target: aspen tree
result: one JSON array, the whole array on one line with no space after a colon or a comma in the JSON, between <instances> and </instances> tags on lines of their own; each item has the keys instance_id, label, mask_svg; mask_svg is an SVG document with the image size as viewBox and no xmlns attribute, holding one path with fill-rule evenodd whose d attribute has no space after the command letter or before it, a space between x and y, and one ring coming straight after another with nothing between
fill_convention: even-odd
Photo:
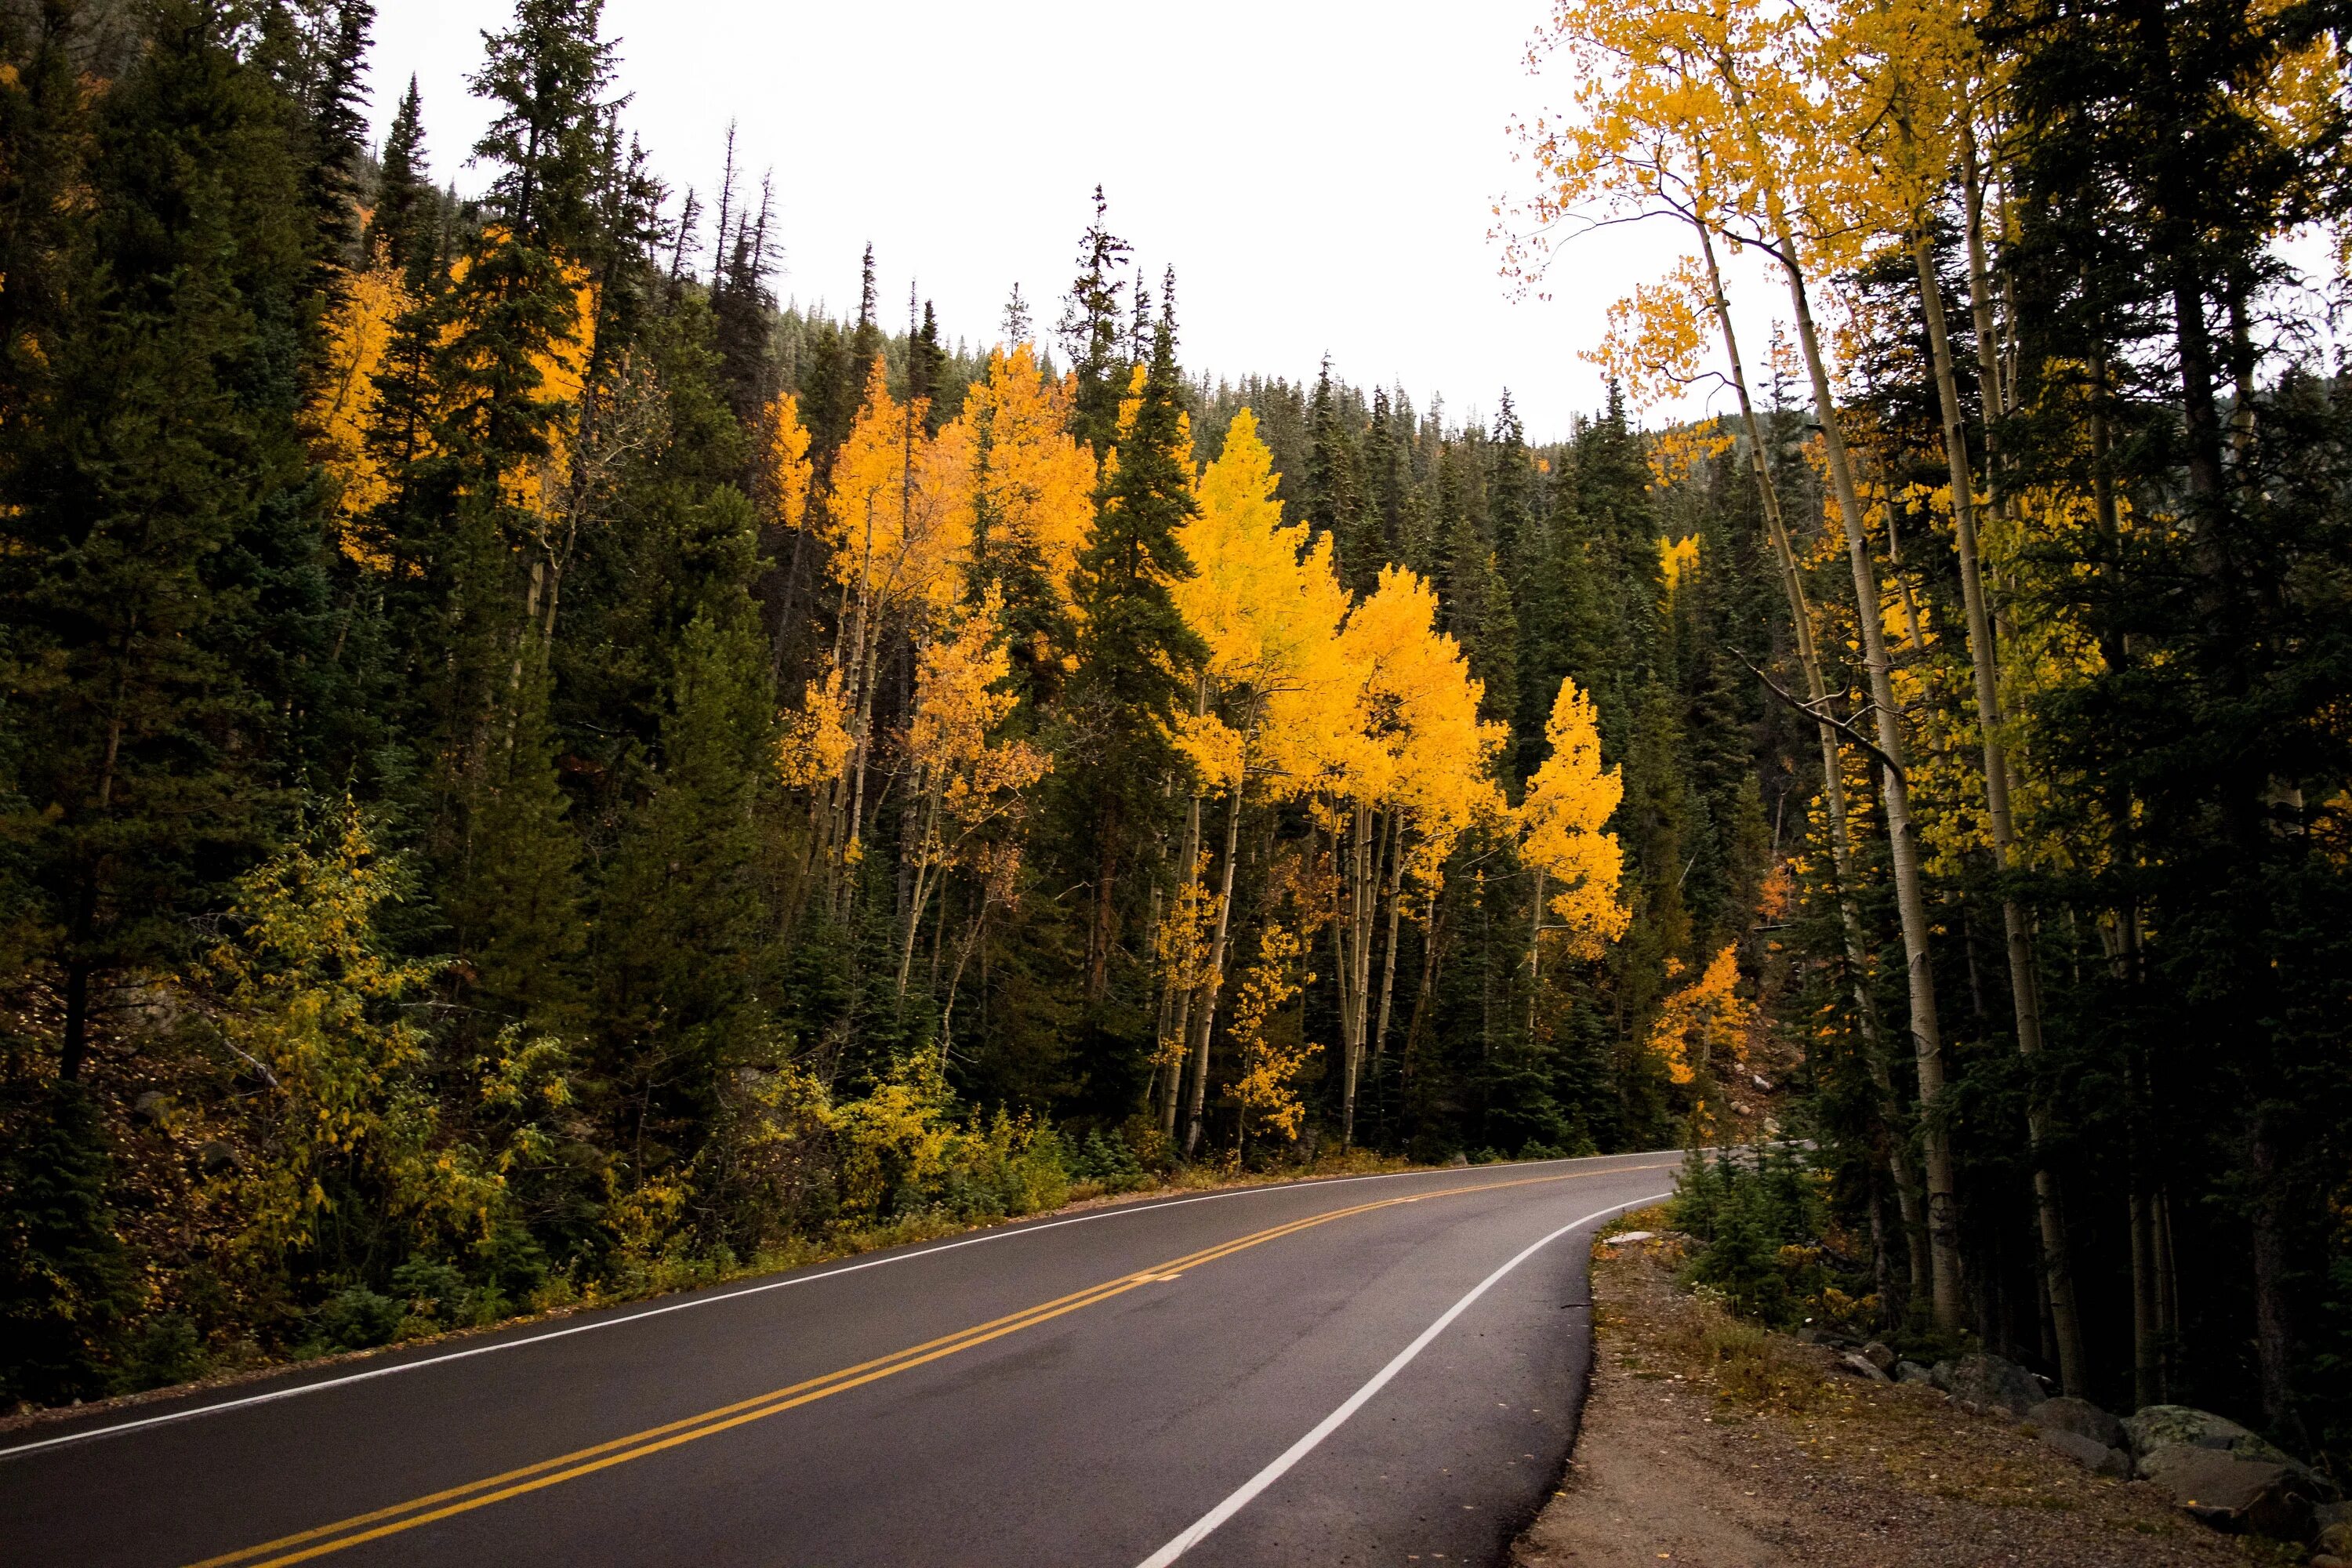
<instances>
[{"instance_id":1,"label":"aspen tree","mask_svg":"<svg viewBox=\"0 0 2352 1568\"><path fill-rule=\"evenodd\" d=\"M1624 795L1619 769L1601 765L1594 704L1570 679L1562 681L1546 727L1550 756L1528 780L1525 797L1517 813L1523 858L1560 888L1546 905L1538 880L1535 929L1565 931L1570 953L1591 959L1624 931L1632 914L1617 898L1622 861L1617 837L1604 829ZM1548 908L1559 924L1546 928L1541 920Z\"/></svg>"},{"instance_id":2,"label":"aspen tree","mask_svg":"<svg viewBox=\"0 0 2352 1568\"><path fill-rule=\"evenodd\" d=\"M1003 594L992 584L980 605L961 610L919 648L915 705L906 749L916 771L911 797L917 802L917 836L899 851L912 864L912 889L904 920L896 984L903 1006L922 916L942 877L970 855L984 831L1020 810L1021 793L1050 770L1050 756L1024 740L994 735L1017 699L1002 689L1011 668L1003 641Z\"/></svg>"},{"instance_id":3,"label":"aspen tree","mask_svg":"<svg viewBox=\"0 0 2352 1568\"><path fill-rule=\"evenodd\" d=\"M1438 599L1431 584L1405 568L1383 567L1373 592L1349 611L1339 645L1354 708L1327 788L1326 811L1348 830L1351 850L1342 881L1343 1142L1353 1139L1356 1091L1369 1033L1374 1059L1383 1051L1393 994L1397 945L1408 879L1424 913L1433 910L1447 858L1475 822L1501 820L1505 805L1492 773L1507 737L1507 726L1479 718L1484 692L1458 643L1437 626ZM1377 1026L1372 1021L1370 974L1376 920L1383 900L1388 912ZM1375 853L1385 816L1388 866L1382 877Z\"/></svg>"},{"instance_id":4,"label":"aspen tree","mask_svg":"<svg viewBox=\"0 0 2352 1568\"><path fill-rule=\"evenodd\" d=\"M2000 692L2000 661L1983 576L1972 470L1930 229L1957 160L1970 153L1959 134L1972 115L1977 52L1973 24L1963 11L1935 5L1874 0L1838 16L1825 34L1818 68L1849 102L1860 143L1872 153L1884 190L1876 193L1883 226L1897 237L1914 261L1938 401L1980 742L1987 816L1997 865L2002 876L2001 907L2018 1047L2032 1072L2042 1055L2043 1035L2032 930L2012 880L2020 867ZM2063 1391L2078 1396L2087 1389L2087 1373L2060 1194L2047 1157L2050 1112L2040 1084L2028 1086L2028 1136L2042 1257Z\"/></svg>"},{"instance_id":5,"label":"aspen tree","mask_svg":"<svg viewBox=\"0 0 2352 1568\"><path fill-rule=\"evenodd\" d=\"M832 667L841 672L852 744L842 774L831 782L824 830L813 851L824 856L831 874L861 859L866 780L874 754L874 709L885 630L895 619L929 620L955 603L963 590L962 564L971 542L970 430L953 426L935 438L919 435L923 410L892 397L882 361L872 363L865 402L833 465L820 531L830 551L829 569L840 591ZM833 900L836 915L846 912L850 879L834 874Z\"/></svg>"},{"instance_id":6,"label":"aspen tree","mask_svg":"<svg viewBox=\"0 0 2352 1568\"><path fill-rule=\"evenodd\" d=\"M1958 1330L1962 1309L1954 1163L1943 1110L1945 1072L1916 837L1912 822L1902 728L1878 606L1882 603L1863 509L1811 297L1814 238L1832 231L1853 171L1828 140L1827 116L1809 94L1797 49L1802 18L1789 11L1768 14L1759 0L1710 0L1699 9L1560 0L1548 26L1544 47L1567 49L1581 68L1575 117L1557 125L1542 118L1522 131L1547 185L1535 211L1552 219L1595 203L1637 212L1672 205L1654 168L1655 149L1683 163L1701 151L1717 160L1723 198L1716 212L1719 231L1770 254L1786 279L1853 575L1874 718L1897 904L1906 951L1911 1031L1920 1089L1934 1315L1939 1329Z\"/></svg>"},{"instance_id":7,"label":"aspen tree","mask_svg":"<svg viewBox=\"0 0 2352 1568\"><path fill-rule=\"evenodd\" d=\"M1193 574L1172 585L1173 602L1208 652L1202 669L1212 710L1180 725L1176 742L1213 791L1229 796L1220 890L1198 1002L1192 1013L1191 1112L1185 1138L1188 1152L1201 1143L1210 1038L1223 983L1243 805L1255 772L1274 795L1295 795L1309 785L1342 746L1337 715L1345 712L1349 696L1338 635L1347 605L1328 534L1309 541L1307 524L1284 524L1269 454L1256 435L1255 417L1244 408L1228 431L1223 450L1200 477L1198 511L1177 536ZM1221 698L1233 721L1215 711Z\"/></svg>"},{"instance_id":8,"label":"aspen tree","mask_svg":"<svg viewBox=\"0 0 2352 1568\"><path fill-rule=\"evenodd\" d=\"M1657 286L1643 286L1611 309L1612 333L1595 356L1632 389L1664 397L1701 379L1699 312L1712 315L1747 437L1750 466L1790 616L1791 633L1819 745L1842 941L1864 1057L1888 1133L1885 1154L1904 1226L1910 1287L1918 1295L1929 1290L1930 1268L1918 1177L1908 1149L1906 1116L1892 1078L1876 1004L1870 987L1871 968L1857 897L1859 883L1840 746L1808 595L1769 464L1767 434L1755 408L1718 259L1704 158L1695 157L1687 178L1677 178L1663 161L1652 166L1663 188L1675 190L1697 243L1704 270L1694 273L1687 260Z\"/></svg>"}]
</instances>

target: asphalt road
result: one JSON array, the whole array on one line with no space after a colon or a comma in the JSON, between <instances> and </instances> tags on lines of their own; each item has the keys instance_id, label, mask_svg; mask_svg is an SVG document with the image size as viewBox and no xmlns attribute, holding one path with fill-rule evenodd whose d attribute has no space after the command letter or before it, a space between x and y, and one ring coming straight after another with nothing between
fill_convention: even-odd
<instances>
[{"instance_id":1,"label":"asphalt road","mask_svg":"<svg viewBox=\"0 0 2352 1568\"><path fill-rule=\"evenodd\" d=\"M1657 1153L1310 1183L1114 1206L125 1409L0 1435L0 1563L14 1564L519 1564L1028 1565L1489 1563L1531 1516L1563 1468L1590 1348L1584 1235L1619 1209L1668 1190L1676 1157Z\"/></svg>"}]
</instances>

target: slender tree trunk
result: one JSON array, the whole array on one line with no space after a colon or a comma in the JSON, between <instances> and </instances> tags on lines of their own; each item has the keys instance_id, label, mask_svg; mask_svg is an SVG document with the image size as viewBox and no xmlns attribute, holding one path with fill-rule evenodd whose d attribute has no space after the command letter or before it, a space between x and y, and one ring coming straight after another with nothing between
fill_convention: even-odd
<instances>
[{"instance_id":1,"label":"slender tree trunk","mask_svg":"<svg viewBox=\"0 0 2352 1568\"><path fill-rule=\"evenodd\" d=\"M2129 1218L2134 1339L2134 1405L2142 1406L2163 1402L2158 1373L2158 1342L2152 1207L2142 1171L2135 1165L2129 1197Z\"/></svg>"},{"instance_id":2,"label":"slender tree trunk","mask_svg":"<svg viewBox=\"0 0 2352 1568\"><path fill-rule=\"evenodd\" d=\"M1372 1046L1372 1058L1376 1069L1382 1058L1391 1015L1398 944L1401 924L1401 883L1403 856L1402 811L1392 811L1390 815L1388 865L1385 890L1387 916L1381 997Z\"/></svg>"},{"instance_id":3,"label":"slender tree trunk","mask_svg":"<svg viewBox=\"0 0 2352 1568\"><path fill-rule=\"evenodd\" d=\"M1407 1030L1401 1072L1409 1078L1433 1008L1434 979L1444 937L1445 910L1442 899L1434 900L1425 927L1420 981Z\"/></svg>"},{"instance_id":4,"label":"slender tree trunk","mask_svg":"<svg viewBox=\"0 0 2352 1568\"><path fill-rule=\"evenodd\" d=\"M2271 1112L2266 1108L2257 1112L2249 1152L2253 1198L2249 1226L2249 1257L2254 1293L2255 1344L2262 1407L2266 1422L2274 1428L2292 1430L2298 1425L2292 1374L2293 1331L2288 1300L2287 1245L2280 1220L2284 1179L2280 1171Z\"/></svg>"},{"instance_id":5,"label":"slender tree trunk","mask_svg":"<svg viewBox=\"0 0 2352 1568\"><path fill-rule=\"evenodd\" d=\"M1934 1321L1945 1332L1959 1330L1963 1310L1954 1172L1949 1130L1941 1122L1945 1077L1929 942L1927 917L1903 760L1906 749L1880 615L1881 600L1861 505L1791 226L1776 211L1777 237L1842 521L1855 586L1857 619L1871 689L1882 771L1892 868L1906 959L1911 1027L1920 1092Z\"/></svg>"},{"instance_id":6,"label":"slender tree trunk","mask_svg":"<svg viewBox=\"0 0 2352 1568\"><path fill-rule=\"evenodd\" d=\"M1192 1070L1184 1157L1195 1157L1202 1137L1211 1036L1224 969L1242 808L1246 786L1249 741L1255 731L1256 700L1253 696L1249 721L1244 729L1243 767L1234 782L1226 830L1221 891L1213 942L1202 985L1197 1016L1193 1023Z\"/></svg>"},{"instance_id":7,"label":"slender tree trunk","mask_svg":"<svg viewBox=\"0 0 2352 1568\"><path fill-rule=\"evenodd\" d=\"M1378 839L1370 805L1359 804L1352 809L1344 930L1347 939L1340 943L1339 973L1342 987L1343 1071L1342 1147L1352 1147L1361 1066L1369 1035L1371 950L1378 897Z\"/></svg>"},{"instance_id":8,"label":"slender tree trunk","mask_svg":"<svg viewBox=\"0 0 2352 1568\"><path fill-rule=\"evenodd\" d=\"M1754 408L1711 234L1704 224L1695 224L1707 271L1713 305L1750 446L1751 464L1791 616L1792 632L1810 703L1819 719L1816 728L1831 832L1832 864L1845 957L1866 1064L1887 1131L1886 1157L1904 1227L1910 1287L1915 1298L1929 1293L1931 1273L1921 1194L1908 1149L1907 1121L1894 1084L1880 1018L1870 988L1867 946L1855 892L1858 883L1846 794L1835 729L1829 721L1830 698L1800 569L1768 461L1765 434Z\"/></svg>"},{"instance_id":9,"label":"slender tree trunk","mask_svg":"<svg viewBox=\"0 0 2352 1568\"><path fill-rule=\"evenodd\" d=\"M1540 980L1540 954L1539 942L1542 928L1546 875L1542 866L1535 868L1529 931L1528 965L1530 979L1527 1025L1528 1041L1532 1045L1535 1036Z\"/></svg>"},{"instance_id":10,"label":"slender tree trunk","mask_svg":"<svg viewBox=\"0 0 2352 1568\"><path fill-rule=\"evenodd\" d=\"M910 795L902 818L901 864L906 868L908 887L902 952L896 982L896 1005L902 1013L910 981L911 967L922 915L934 886L934 864L941 802L941 783L935 777L925 795L920 815L923 826L919 835L913 828L919 814L916 800Z\"/></svg>"},{"instance_id":11,"label":"slender tree trunk","mask_svg":"<svg viewBox=\"0 0 2352 1568\"><path fill-rule=\"evenodd\" d=\"M2009 880L2019 868L1998 686L1999 662L1982 579L1969 454L1945 313L1927 231L1915 226L1911 240L1942 418L1966 623L1980 736L1988 817L2003 884L2001 904L2018 1048L2032 1075L2042 1054L2043 1031L2028 917ZM2063 1392L2079 1397L2087 1392L2087 1372L2060 1194L2046 1153L2050 1142L2049 1106L2039 1085L2028 1084L2028 1136L2043 1277Z\"/></svg>"},{"instance_id":12,"label":"slender tree trunk","mask_svg":"<svg viewBox=\"0 0 2352 1568\"><path fill-rule=\"evenodd\" d=\"M1156 1048L1167 1063L1167 1076L1158 1110L1162 1133L1173 1143L1189 1042L1190 1012L1194 986L1193 947L1198 936L1192 924L1198 919L1201 842L1203 798L1196 788L1189 799L1179 874L1179 908L1185 912L1184 948L1163 975L1160 1033L1156 1037ZM1195 675L1195 717L1207 713L1208 693L1206 675Z\"/></svg>"}]
</instances>

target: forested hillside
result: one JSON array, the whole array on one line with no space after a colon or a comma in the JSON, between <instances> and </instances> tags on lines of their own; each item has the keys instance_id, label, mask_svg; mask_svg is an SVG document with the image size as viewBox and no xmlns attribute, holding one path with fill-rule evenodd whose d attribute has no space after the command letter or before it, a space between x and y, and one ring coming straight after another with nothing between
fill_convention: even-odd
<instances>
[{"instance_id":1,"label":"forested hillside","mask_svg":"<svg viewBox=\"0 0 2352 1568\"><path fill-rule=\"evenodd\" d=\"M793 175L720 155L699 193L666 185L633 136L595 0L520 0L472 81L496 117L478 146L440 148L414 84L372 148L364 0L0 0L0 1396L49 1402L715 1276L1191 1170L1591 1152L1794 1131L1818 1139L1871 1311L1925 1341L1975 1336L2080 1385L2189 1397L2343 1443L2352 1327L2346 578L2349 432L2273 242L2341 208L2341 65L2322 12L2175 6L2125 41L2074 12L1826 14L1563 8L1549 31L1582 73L1569 119L1529 127L1531 237L1612 205L1689 220L1693 262L1617 312L1606 404L1568 432L1523 430L1507 391L1475 418L1340 374L1238 379L1184 360L1178 277L1139 267L1099 191L1065 293L973 322L866 290L854 317L778 301ZM1793 337L1733 317L1713 268L1759 251L1792 284ZM1726 417L1639 416L1716 376Z\"/></svg>"}]
</instances>

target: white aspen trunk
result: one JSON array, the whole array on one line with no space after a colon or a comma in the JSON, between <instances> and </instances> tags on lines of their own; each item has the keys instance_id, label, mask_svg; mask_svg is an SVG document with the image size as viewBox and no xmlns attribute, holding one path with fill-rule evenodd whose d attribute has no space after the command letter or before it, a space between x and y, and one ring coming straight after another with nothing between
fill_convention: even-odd
<instances>
[{"instance_id":1,"label":"white aspen trunk","mask_svg":"<svg viewBox=\"0 0 2352 1568\"><path fill-rule=\"evenodd\" d=\"M1384 897L1386 901L1387 916L1381 997L1370 1054L1376 1068L1382 1060L1391 1016L1398 943L1401 926L1401 883L1403 857L1402 810L1393 809L1390 812Z\"/></svg>"},{"instance_id":2,"label":"white aspen trunk","mask_svg":"<svg viewBox=\"0 0 2352 1568\"><path fill-rule=\"evenodd\" d=\"M1768 187L1766 195L1823 439L1854 581L1857 617L1873 700L1894 879L1906 960L1911 1030L1920 1089L1934 1322L1945 1333L1961 1330L1963 1310L1953 1162L1948 1130L1939 1124L1945 1078L1928 937L1928 923L1903 760L1905 749L1881 617L1881 597L1853 469L1820 342L1794 229L1777 190ZM1744 93L1726 61L1735 103L1745 111Z\"/></svg>"},{"instance_id":3,"label":"white aspen trunk","mask_svg":"<svg viewBox=\"0 0 2352 1568\"><path fill-rule=\"evenodd\" d=\"M1981 744L1987 807L1999 868L2005 879L2016 869L2018 859L2009 795L2008 764L2000 734L2002 719L1998 689L1998 660L1982 580L1968 451L1945 316L1927 229L1918 224L1911 239L1939 400ZM2050 1137L2048 1105L2037 1088L2028 1087L2027 1120L2042 1261L2063 1392L2078 1397L2086 1391L2087 1372L2062 1207L2054 1173L2045 1157ZM2031 935L2025 912L2011 888L2004 886L2001 903L2018 1046L2031 1073L2042 1050L2043 1037Z\"/></svg>"},{"instance_id":4,"label":"white aspen trunk","mask_svg":"<svg viewBox=\"0 0 2352 1568\"><path fill-rule=\"evenodd\" d=\"M1858 883L1842 763L1834 728L1824 717L1816 726L1831 830L1832 863L1844 949L1866 1063L1888 1131L1887 1163L1905 1230L1909 1283L1915 1295L1930 1290L1931 1273L1917 1174L1909 1157L1907 1122L1892 1079L1880 1018L1869 989L1867 950L1855 893ZM1755 412L1710 230L1696 222L1715 310L1750 446L1751 462L1792 619L1792 629L1809 701L1817 715L1827 715L1829 696L1800 569L1769 470L1762 426Z\"/></svg>"},{"instance_id":5,"label":"white aspen trunk","mask_svg":"<svg viewBox=\"0 0 2352 1568\"><path fill-rule=\"evenodd\" d=\"M1254 692L1244 731L1239 775L1234 782L1226 831L1221 891L1213 942L1201 989L1197 1018L1193 1024L1192 1069L1184 1157L1195 1157L1202 1137L1211 1034L1223 979L1232 906L1240 822L1248 773L1248 761L1260 700Z\"/></svg>"}]
</instances>

